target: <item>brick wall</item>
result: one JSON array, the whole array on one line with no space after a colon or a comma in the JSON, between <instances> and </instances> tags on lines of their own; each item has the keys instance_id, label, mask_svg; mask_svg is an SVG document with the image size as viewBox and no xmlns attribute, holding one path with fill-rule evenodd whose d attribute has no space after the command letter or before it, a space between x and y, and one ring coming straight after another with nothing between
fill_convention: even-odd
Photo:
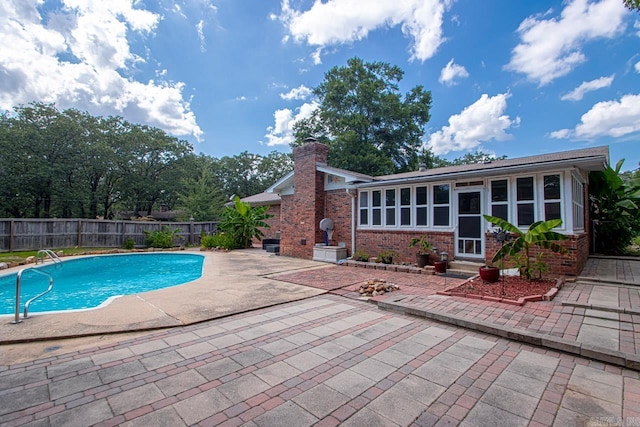
<instances>
[{"instance_id":1,"label":"brick wall","mask_svg":"<svg viewBox=\"0 0 640 427\"><path fill-rule=\"evenodd\" d=\"M264 233L264 238L275 238L277 232L281 231L281 204L275 205L270 205L266 213L274 216L264 221L266 223L270 226L269 228L263 227L258 228ZM256 239L254 238L252 244L260 246L260 239Z\"/></svg>"},{"instance_id":2,"label":"brick wall","mask_svg":"<svg viewBox=\"0 0 640 427\"><path fill-rule=\"evenodd\" d=\"M416 256L418 248L409 246L410 242L413 238L420 238L424 233L428 236L427 238L430 244L440 252L447 252L450 260L453 260L454 248L454 234L451 232L429 232L425 233L405 231L369 230L358 230L356 237L356 250L367 252L370 256L374 257L384 250L391 249L398 253L398 256L394 257L394 263L416 263Z\"/></svg>"},{"instance_id":3,"label":"brick wall","mask_svg":"<svg viewBox=\"0 0 640 427\"><path fill-rule=\"evenodd\" d=\"M544 253L542 260L548 267L550 273L573 276L580 274L587 260L589 253L589 237L588 233L581 233L581 234L567 236L569 240L556 242L560 245L566 248L568 252L564 254L556 254L549 250L539 248L534 246L530 250L530 255L531 263L535 262L540 251ZM492 233L486 233L486 259L488 263L500 247L499 243L494 239ZM511 268L515 266L514 262L510 260L505 260L504 264L504 268ZM500 268L500 262L496 265Z\"/></svg>"},{"instance_id":4,"label":"brick wall","mask_svg":"<svg viewBox=\"0 0 640 427\"><path fill-rule=\"evenodd\" d=\"M332 219L334 222L334 230L332 238L329 242L330 245L337 245L342 242L346 243L349 256L351 255L351 240L352 222L351 215L352 197L347 193L345 189L326 191L325 217Z\"/></svg>"},{"instance_id":5,"label":"brick wall","mask_svg":"<svg viewBox=\"0 0 640 427\"><path fill-rule=\"evenodd\" d=\"M312 142L293 149L294 164L294 195L282 197L281 213L282 219L281 224L282 228L280 252L284 255L301 258L312 259L314 243L323 241L323 235L319 227L320 220L324 218L325 208L324 174L316 171L316 163L326 163L328 151L328 147L316 142Z\"/></svg>"}]
</instances>

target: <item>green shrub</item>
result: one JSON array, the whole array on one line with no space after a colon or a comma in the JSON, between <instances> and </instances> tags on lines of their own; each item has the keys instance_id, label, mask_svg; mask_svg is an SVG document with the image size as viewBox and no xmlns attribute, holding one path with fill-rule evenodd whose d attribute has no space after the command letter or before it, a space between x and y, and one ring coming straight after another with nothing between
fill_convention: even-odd
<instances>
[{"instance_id":1,"label":"green shrub","mask_svg":"<svg viewBox=\"0 0 640 427\"><path fill-rule=\"evenodd\" d=\"M234 238L230 234L222 233L217 233L213 235L205 235L201 237L201 247L209 249L216 248L220 248L230 250L238 247L238 244Z\"/></svg>"},{"instance_id":2,"label":"green shrub","mask_svg":"<svg viewBox=\"0 0 640 427\"><path fill-rule=\"evenodd\" d=\"M134 249L135 246L135 242L133 238L129 237L128 237L124 240L123 244L123 248L129 250Z\"/></svg>"},{"instance_id":3,"label":"green shrub","mask_svg":"<svg viewBox=\"0 0 640 427\"><path fill-rule=\"evenodd\" d=\"M146 242L147 246L155 248L169 248L173 247L173 242L176 236L179 229L172 229L167 226L163 226L162 230L158 230L151 232L145 231L146 236Z\"/></svg>"},{"instance_id":4,"label":"green shrub","mask_svg":"<svg viewBox=\"0 0 640 427\"><path fill-rule=\"evenodd\" d=\"M376 261L385 264L392 264L393 262L393 257L398 255L395 251L388 249L381 252L377 255Z\"/></svg>"},{"instance_id":5,"label":"green shrub","mask_svg":"<svg viewBox=\"0 0 640 427\"><path fill-rule=\"evenodd\" d=\"M366 262L369 261L370 255L370 254L363 250L356 250L353 255L353 259L357 261L362 261Z\"/></svg>"}]
</instances>

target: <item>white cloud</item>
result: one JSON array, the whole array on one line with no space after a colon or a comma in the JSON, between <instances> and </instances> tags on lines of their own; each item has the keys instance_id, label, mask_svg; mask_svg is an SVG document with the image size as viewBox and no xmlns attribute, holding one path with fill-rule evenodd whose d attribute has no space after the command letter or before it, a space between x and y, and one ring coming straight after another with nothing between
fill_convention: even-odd
<instances>
[{"instance_id":1,"label":"white cloud","mask_svg":"<svg viewBox=\"0 0 640 427\"><path fill-rule=\"evenodd\" d=\"M587 112L581 117L581 121L574 130L563 129L552 133L551 136L558 138L567 138L574 137L580 139L591 139L599 137L619 137L640 131L640 94L635 95L629 94L623 96L620 100L606 101L597 103Z\"/></svg>"},{"instance_id":2,"label":"white cloud","mask_svg":"<svg viewBox=\"0 0 640 427\"><path fill-rule=\"evenodd\" d=\"M573 0L563 9L559 18L544 19L537 16L530 16L521 23L518 29L521 41L512 51L512 58L505 68L509 70L525 74L529 80L537 82L542 86L550 83L555 79L568 74L577 66L587 59L581 48L585 43L598 38L612 38L624 30L623 18L627 12L621 0L602 0L598 2L589 2L585 0Z\"/></svg>"},{"instance_id":3,"label":"white cloud","mask_svg":"<svg viewBox=\"0 0 640 427\"><path fill-rule=\"evenodd\" d=\"M570 92L562 96L560 100L564 100L577 101L582 100L584 95L588 92L607 87L611 86L615 75L612 75L608 77L603 77L587 82L583 82L576 88Z\"/></svg>"},{"instance_id":4,"label":"white cloud","mask_svg":"<svg viewBox=\"0 0 640 427\"><path fill-rule=\"evenodd\" d=\"M290 109L284 109L276 110L274 114L274 125L267 128L268 133L264 136L266 137L268 146L283 145L287 145L291 143L295 140L293 132L293 126L298 121L310 117L313 112L318 108L318 104L315 101L310 103L306 103L296 109L296 113Z\"/></svg>"},{"instance_id":5,"label":"white cloud","mask_svg":"<svg viewBox=\"0 0 640 427\"><path fill-rule=\"evenodd\" d=\"M71 107L101 115L121 115L130 120L156 126L176 135L201 138L202 132L190 107L190 102L183 97L184 83L148 80L146 83L132 79L132 65L145 60L132 52L128 38L132 33L153 34L161 17L149 11L137 8L138 2L134 0L103 1L99 0L63 0L54 14L44 17L39 12L40 0L10 0L0 2L0 109L5 110L34 101L55 102L59 108ZM162 76L162 70L157 75Z\"/></svg>"},{"instance_id":6,"label":"white cloud","mask_svg":"<svg viewBox=\"0 0 640 427\"><path fill-rule=\"evenodd\" d=\"M206 52L206 40L204 34L204 20L200 20L196 25L196 29L198 37L200 44L200 49L202 53Z\"/></svg>"},{"instance_id":7,"label":"white cloud","mask_svg":"<svg viewBox=\"0 0 640 427\"><path fill-rule=\"evenodd\" d=\"M635 34L639 37L640 37L640 21L638 20L637 19L634 23L634 28L638 30L639 31Z\"/></svg>"},{"instance_id":8,"label":"white cloud","mask_svg":"<svg viewBox=\"0 0 640 427\"><path fill-rule=\"evenodd\" d=\"M457 84L456 78L465 78L469 76L469 74L465 68L465 67L454 63L453 57L441 71L439 79L439 83L451 86Z\"/></svg>"},{"instance_id":9,"label":"white cloud","mask_svg":"<svg viewBox=\"0 0 640 427\"><path fill-rule=\"evenodd\" d=\"M308 98L312 94L312 90L304 85L300 85L299 87L291 89L289 92L280 94L280 97L285 100L304 100Z\"/></svg>"},{"instance_id":10,"label":"white cloud","mask_svg":"<svg viewBox=\"0 0 640 427\"><path fill-rule=\"evenodd\" d=\"M634 67L636 71L636 72L640 73L640 61L636 63Z\"/></svg>"},{"instance_id":11,"label":"white cloud","mask_svg":"<svg viewBox=\"0 0 640 427\"><path fill-rule=\"evenodd\" d=\"M474 103L464 108L462 112L449 118L449 126L444 126L438 131L430 135L427 144L436 155L442 155L454 151L466 151L477 149L481 143L492 140L501 141L512 137L505 132L510 128L518 125L521 120L517 117L512 120L509 116L504 114L507 107L507 100L510 96L509 92L490 97L485 93Z\"/></svg>"},{"instance_id":12,"label":"white cloud","mask_svg":"<svg viewBox=\"0 0 640 427\"><path fill-rule=\"evenodd\" d=\"M313 5L308 11L301 11L291 8L289 0L282 0L280 16L271 15L271 19L279 19L290 33L282 41L289 40L289 35L299 42L305 42L312 46L323 47L351 43L366 38L370 31L400 26L402 31L413 42L410 48L411 60L424 61L432 57L443 42L442 26L444 12L449 9L452 0L380 0L372 1L350 0L340 0L314 1ZM314 61L320 61L321 50L315 50Z\"/></svg>"}]
</instances>

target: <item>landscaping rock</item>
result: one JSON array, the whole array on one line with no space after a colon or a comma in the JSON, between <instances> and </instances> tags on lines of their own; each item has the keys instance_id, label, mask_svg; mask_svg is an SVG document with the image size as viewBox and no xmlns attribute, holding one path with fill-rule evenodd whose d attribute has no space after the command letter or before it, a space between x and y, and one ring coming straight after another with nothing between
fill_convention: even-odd
<instances>
[{"instance_id":1,"label":"landscaping rock","mask_svg":"<svg viewBox=\"0 0 640 427\"><path fill-rule=\"evenodd\" d=\"M387 283L386 280L378 279L370 279L358 288L358 292L361 296L366 297L371 297L379 295L383 295L388 292L391 292L400 289L398 285L394 284Z\"/></svg>"}]
</instances>

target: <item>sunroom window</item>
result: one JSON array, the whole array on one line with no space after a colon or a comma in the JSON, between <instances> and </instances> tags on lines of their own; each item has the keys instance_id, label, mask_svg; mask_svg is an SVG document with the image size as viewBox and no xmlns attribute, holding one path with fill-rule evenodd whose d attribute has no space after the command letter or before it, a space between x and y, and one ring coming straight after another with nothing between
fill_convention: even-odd
<instances>
[{"instance_id":1,"label":"sunroom window","mask_svg":"<svg viewBox=\"0 0 640 427\"><path fill-rule=\"evenodd\" d=\"M427 211L428 191L426 186L420 186L416 188L416 204L415 202L416 210L416 226L427 226L427 222L428 218Z\"/></svg>"},{"instance_id":2,"label":"sunroom window","mask_svg":"<svg viewBox=\"0 0 640 427\"><path fill-rule=\"evenodd\" d=\"M448 184L443 184L441 185L437 185L433 187L433 226L449 226L450 218L450 188Z\"/></svg>"},{"instance_id":3,"label":"sunroom window","mask_svg":"<svg viewBox=\"0 0 640 427\"><path fill-rule=\"evenodd\" d=\"M534 204L534 193L535 195L534 186L534 181L533 177L524 177L520 178L517 178L516 182L517 224L520 227L527 227L533 223L535 219Z\"/></svg>"},{"instance_id":4,"label":"sunroom window","mask_svg":"<svg viewBox=\"0 0 640 427\"><path fill-rule=\"evenodd\" d=\"M360 225L369 225L369 210L368 208L369 192L365 191L361 191L359 194L359 211L360 215L359 219Z\"/></svg>"},{"instance_id":5,"label":"sunroom window","mask_svg":"<svg viewBox=\"0 0 640 427\"><path fill-rule=\"evenodd\" d=\"M544 187L543 193L544 199L544 212L545 220L557 219L561 219L561 194L560 175L547 175L543 177Z\"/></svg>"},{"instance_id":6,"label":"sunroom window","mask_svg":"<svg viewBox=\"0 0 640 427\"><path fill-rule=\"evenodd\" d=\"M407 187L400 189L400 226L411 226L411 188Z\"/></svg>"},{"instance_id":7,"label":"sunroom window","mask_svg":"<svg viewBox=\"0 0 640 427\"><path fill-rule=\"evenodd\" d=\"M382 203L381 190L372 191L372 226L378 226L382 225Z\"/></svg>"},{"instance_id":8,"label":"sunroom window","mask_svg":"<svg viewBox=\"0 0 640 427\"><path fill-rule=\"evenodd\" d=\"M502 219L508 222L508 183L507 179L497 180L491 181L491 215Z\"/></svg>"},{"instance_id":9,"label":"sunroom window","mask_svg":"<svg viewBox=\"0 0 640 427\"><path fill-rule=\"evenodd\" d=\"M385 192L385 225L390 226L396 226L396 189L386 189Z\"/></svg>"}]
</instances>

